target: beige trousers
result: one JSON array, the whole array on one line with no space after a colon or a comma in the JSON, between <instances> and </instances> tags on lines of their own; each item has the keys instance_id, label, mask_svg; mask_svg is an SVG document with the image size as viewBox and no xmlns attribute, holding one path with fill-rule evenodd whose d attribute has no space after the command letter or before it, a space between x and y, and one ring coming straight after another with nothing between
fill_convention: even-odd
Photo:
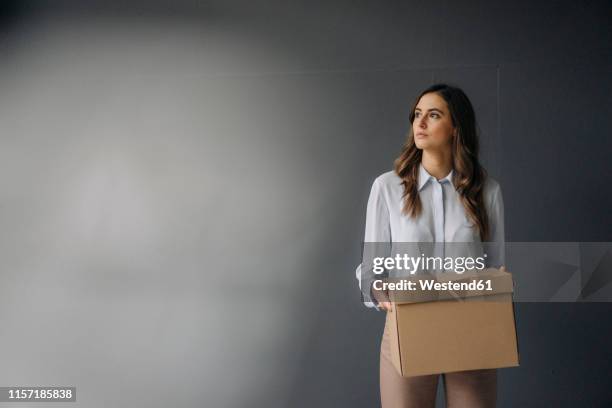
<instances>
[{"instance_id":1,"label":"beige trousers","mask_svg":"<svg viewBox=\"0 0 612 408\"><path fill-rule=\"evenodd\" d=\"M390 336L386 324L381 344L380 359L380 387L382 408L435 408L436 395L439 375L430 375L404 378L397 372L390 359ZM457 372L442 374L447 406L449 408L494 408L496 404L496 369L490 370L481 370Z\"/></svg>"}]
</instances>

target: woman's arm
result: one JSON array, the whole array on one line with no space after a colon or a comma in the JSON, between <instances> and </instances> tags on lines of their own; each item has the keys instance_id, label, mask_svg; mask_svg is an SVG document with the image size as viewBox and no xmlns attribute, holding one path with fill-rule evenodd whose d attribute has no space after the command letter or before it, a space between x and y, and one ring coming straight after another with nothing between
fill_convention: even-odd
<instances>
[{"instance_id":1,"label":"woman's arm","mask_svg":"<svg viewBox=\"0 0 612 408\"><path fill-rule=\"evenodd\" d=\"M504 204L501 189L498 183L495 183L495 187L492 195L491 204L488 210L490 233L487 256L488 256L488 266L498 268L505 265L505 236L504 213Z\"/></svg>"},{"instance_id":2,"label":"woman's arm","mask_svg":"<svg viewBox=\"0 0 612 408\"><path fill-rule=\"evenodd\" d=\"M382 184L379 176L373 183L368 201L366 217L366 224L365 229L363 255L362 259L367 262L363 262L356 268L356 275L362 294L364 304L368 307L375 307L378 311L379 306L386 310L390 309L390 304L385 293L374 293L370 290L363 290L362 286L365 288L371 288L374 275L369 261L375 256L385 256L385 254L376 254L383 247L387 247L384 244L391 242L390 220L388 207L385 198Z\"/></svg>"}]
</instances>

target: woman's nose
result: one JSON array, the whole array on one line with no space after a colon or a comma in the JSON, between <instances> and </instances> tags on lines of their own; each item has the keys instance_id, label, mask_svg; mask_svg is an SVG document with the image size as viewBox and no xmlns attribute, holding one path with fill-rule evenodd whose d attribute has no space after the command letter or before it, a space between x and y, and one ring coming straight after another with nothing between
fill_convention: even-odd
<instances>
[{"instance_id":1,"label":"woman's nose","mask_svg":"<svg viewBox=\"0 0 612 408\"><path fill-rule=\"evenodd\" d=\"M419 127L424 128L426 128L426 122L425 117L423 117L418 119L419 122L418 123Z\"/></svg>"}]
</instances>

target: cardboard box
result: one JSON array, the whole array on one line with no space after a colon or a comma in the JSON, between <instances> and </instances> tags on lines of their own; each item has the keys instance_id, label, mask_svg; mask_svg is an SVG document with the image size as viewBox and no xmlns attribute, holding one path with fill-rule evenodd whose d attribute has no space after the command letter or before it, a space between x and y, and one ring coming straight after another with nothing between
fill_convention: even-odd
<instances>
[{"instance_id":1,"label":"cardboard box","mask_svg":"<svg viewBox=\"0 0 612 408\"><path fill-rule=\"evenodd\" d=\"M405 377L470 370L519 366L519 359L514 310L512 299L513 286L511 273L494 269L487 269L476 274L472 273L461 274L447 273L435 278L415 275L409 280L433 279L441 283L447 282L468 283L476 279L484 283L473 290L445 290L389 291L390 298L394 304L392 312L387 313L387 324L392 338L391 353L393 363L400 375Z\"/></svg>"}]
</instances>

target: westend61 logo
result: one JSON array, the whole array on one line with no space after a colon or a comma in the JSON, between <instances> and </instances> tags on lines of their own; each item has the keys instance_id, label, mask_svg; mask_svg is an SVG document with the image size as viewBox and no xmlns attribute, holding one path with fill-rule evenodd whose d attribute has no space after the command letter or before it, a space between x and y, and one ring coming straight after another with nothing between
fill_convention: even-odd
<instances>
[{"instance_id":1,"label":"westend61 logo","mask_svg":"<svg viewBox=\"0 0 612 408\"><path fill-rule=\"evenodd\" d=\"M376 274L381 274L386 270L403 270L412 275L419 270L440 270L453 271L458 274L462 274L467 270L477 269L481 270L485 268L485 263L486 253L481 257L446 257L426 256L422 253L420 257L413 257L406 254L398 254L394 257L377 257L373 258L373 272Z\"/></svg>"}]
</instances>

